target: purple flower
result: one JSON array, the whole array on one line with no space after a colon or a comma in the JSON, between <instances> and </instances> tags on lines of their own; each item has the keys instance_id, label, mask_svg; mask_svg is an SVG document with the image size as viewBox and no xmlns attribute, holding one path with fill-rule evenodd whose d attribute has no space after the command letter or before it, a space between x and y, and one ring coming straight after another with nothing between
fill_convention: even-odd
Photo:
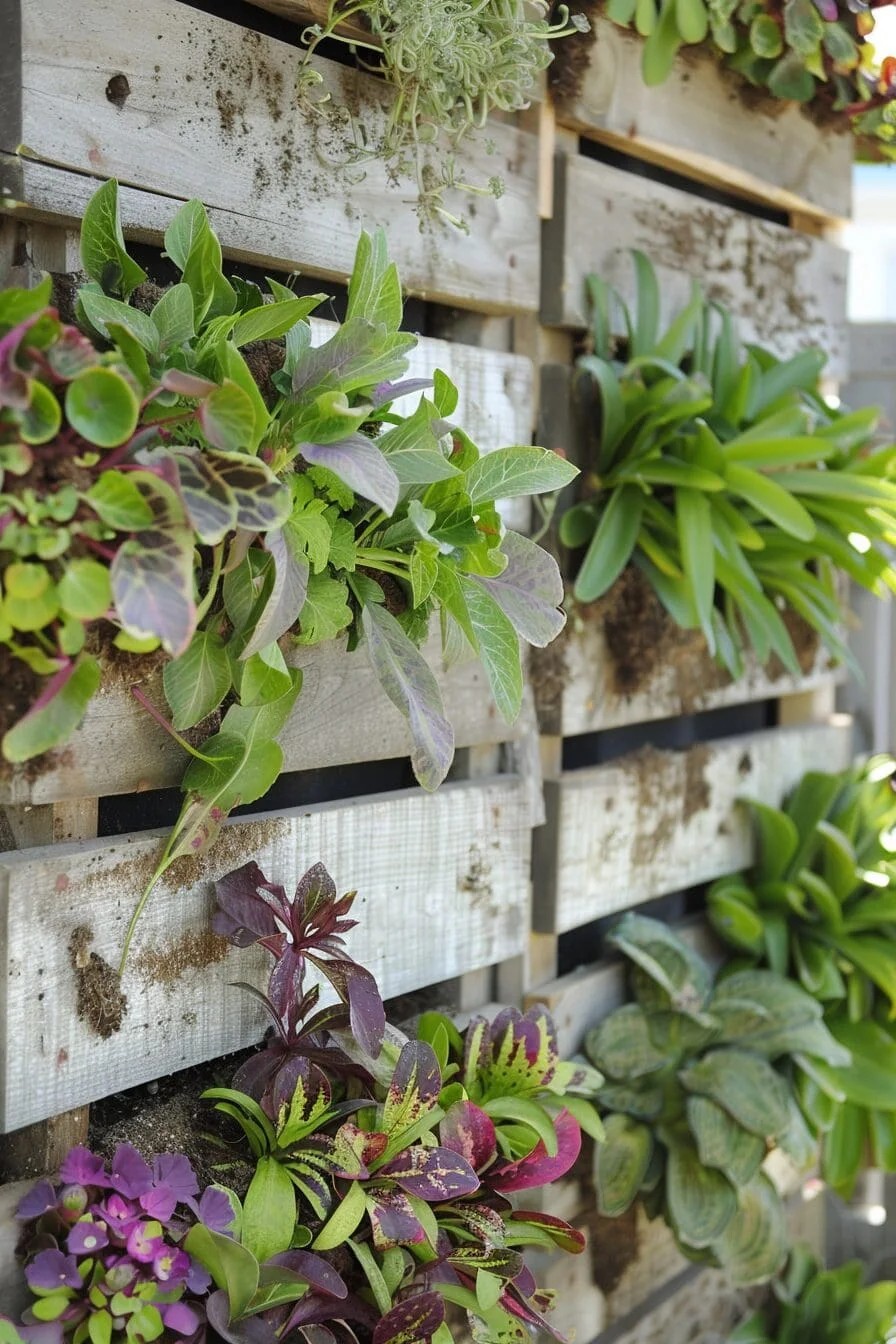
<instances>
[{"instance_id":1,"label":"purple flower","mask_svg":"<svg viewBox=\"0 0 896 1344\"><path fill-rule=\"evenodd\" d=\"M141 1263L150 1263L164 1247L161 1225L156 1222L143 1223L138 1221L130 1230L127 1240L127 1252L135 1260Z\"/></svg>"},{"instance_id":2,"label":"purple flower","mask_svg":"<svg viewBox=\"0 0 896 1344\"><path fill-rule=\"evenodd\" d=\"M92 1206L91 1212L99 1215L113 1232L126 1236L134 1222L139 1221L140 1213L128 1200L119 1195L114 1194L107 1197L101 1204Z\"/></svg>"},{"instance_id":3,"label":"purple flower","mask_svg":"<svg viewBox=\"0 0 896 1344\"><path fill-rule=\"evenodd\" d=\"M178 1203L185 1202L198 1192L198 1183L187 1157L175 1154L161 1154L154 1159L152 1177L152 1188L140 1196L141 1207L151 1216L165 1222L171 1219Z\"/></svg>"},{"instance_id":4,"label":"purple flower","mask_svg":"<svg viewBox=\"0 0 896 1344\"><path fill-rule=\"evenodd\" d=\"M199 1318L193 1310L183 1302L178 1302L162 1308L162 1318L166 1328L184 1337L188 1337L195 1333L201 1323Z\"/></svg>"},{"instance_id":5,"label":"purple flower","mask_svg":"<svg viewBox=\"0 0 896 1344\"><path fill-rule=\"evenodd\" d=\"M83 1286L83 1279L78 1270L76 1261L73 1255L66 1255L56 1249L47 1249L38 1253L33 1260L26 1266L25 1273L26 1280L32 1289L57 1289L61 1287L79 1288Z\"/></svg>"},{"instance_id":6,"label":"purple flower","mask_svg":"<svg viewBox=\"0 0 896 1344\"><path fill-rule=\"evenodd\" d=\"M203 1193L197 1205L194 1200L189 1201L189 1205L198 1218L209 1230L224 1233L230 1233L235 1220L235 1212L229 1194L219 1187L209 1186Z\"/></svg>"},{"instance_id":7,"label":"purple flower","mask_svg":"<svg viewBox=\"0 0 896 1344\"><path fill-rule=\"evenodd\" d=\"M67 1247L70 1254L77 1256L90 1255L108 1246L109 1242L105 1227L92 1219L88 1218L79 1221L72 1227L67 1239Z\"/></svg>"},{"instance_id":8,"label":"purple flower","mask_svg":"<svg viewBox=\"0 0 896 1344\"><path fill-rule=\"evenodd\" d=\"M56 1208L57 1202L56 1194L53 1186L48 1180L41 1180L20 1200L16 1210L16 1218L26 1220L39 1217L46 1212Z\"/></svg>"},{"instance_id":9,"label":"purple flower","mask_svg":"<svg viewBox=\"0 0 896 1344\"><path fill-rule=\"evenodd\" d=\"M202 1295L206 1291L211 1283L211 1277L207 1270L198 1261L191 1259L186 1278L186 1288L191 1294Z\"/></svg>"},{"instance_id":10,"label":"purple flower","mask_svg":"<svg viewBox=\"0 0 896 1344\"><path fill-rule=\"evenodd\" d=\"M103 1159L93 1153L81 1144L69 1151L60 1168L60 1177L63 1182L106 1187L110 1184Z\"/></svg>"},{"instance_id":11,"label":"purple flower","mask_svg":"<svg viewBox=\"0 0 896 1344\"><path fill-rule=\"evenodd\" d=\"M175 1247L163 1246L156 1254L153 1259L153 1273L160 1283L169 1283L173 1285L184 1281L189 1273L191 1266L191 1258L187 1253Z\"/></svg>"},{"instance_id":12,"label":"purple flower","mask_svg":"<svg viewBox=\"0 0 896 1344\"><path fill-rule=\"evenodd\" d=\"M150 1167L136 1149L127 1142L118 1146L112 1159L109 1183L118 1193L129 1198L137 1198L149 1190L153 1182L153 1176Z\"/></svg>"}]
</instances>

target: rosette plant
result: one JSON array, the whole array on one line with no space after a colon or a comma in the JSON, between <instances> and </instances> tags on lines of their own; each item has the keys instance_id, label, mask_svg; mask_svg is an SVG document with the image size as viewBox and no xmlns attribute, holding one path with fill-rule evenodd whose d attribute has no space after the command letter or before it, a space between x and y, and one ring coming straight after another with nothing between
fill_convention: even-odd
<instances>
[{"instance_id":1,"label":"rosette plant","mask_svg":"<svg viewBox=\"0 0 896 1344\"><path fill-rule=\"evenodd\" d=\"M364 646L384 692L409 721L412 765L423 787L437 788L452 762L454 741L436 679L419 647L438 615L446 657L479 655L500 712L511 721L520 710L523 688L519 638L546 644L563 628L561 579L554 560L531 540L504 527L495 500L556 490L576 472L556 454L523 444L483 455L453 419L459 393L440 370L429 380L402 380L415 337L401 330L402 292L382 236L361 235L344 320L324 343L313 347L307 316L322 296L299 298L271 279L269 303L255 286L226 278L219 244L199 201L181 207L165 234L165 249L182 276L149 307L136 303L145 274L126 251L118 216L116 183L108 182L87 206L82 233L82 261L90 280L78 293L78 313L91 338L60 321L43 287L0 295L0 464L5 473L0 504L0 645L37 680L35 699L2 739L7 761L23 762L67 741L101 682L106 637L127 654L162 650L168 713L136 695L191 757L184 779L185 804L147 891L175 859L204 850L233 806L262 797L283 767L277 739L300 691L301 676L286 657L292 644L314 645L341 635ZM242 352L262 340L274 366L264 397ZM220 710L224 717L198 746L182 737ZM401 399L420 393L415 410L403 412Z\"/></svg>"},{"instance_id":2,"label":"rosette plant","mask_svg":"<svg viewBox=\"0 0 896 1344\"><path fill-rule=\"evenodd\" d=\"M717 931L752 964L765 965L799 983L822 1004L831 1034L852 1053L851 1063L839 1066L819 1062L800 1076L800 1100L808 1120L822 1135L822 1174L839 1193L849 1197L859 1173L868 1164L896 1171L896 1037L892 1021L896 1010L896 800L892 784L896 763L891 757L874 757L840 773L808 772L780 810L756 801L747 801L755 826L758 853L753 869L717 880L708 893L709 917Z\"/></svg>"},{"instance_id":3,"label":"rosette plant","mask_svg":"<svg viewBox=\"0 0 896 1344\"><path fill-rule=\"evenodd\" d=\"M705 961L664 924L632 913L620 920L609 941L634 963L632 978L633 999L588 1032L585 1052L607 1079L595 1096L605 1115L606 1140L596 1149L595 1174L599 1210L608 1217L620 1216L639 1197L651 1216L663 1215L685 1256L721 1266L735 1283L765 1282L779 1270L788 1252L784 1212L779 1193L761 1167L768 1152L779 1146L802 1167L814 1157L815 1145L798 1105L795 1072L813 1069L818 1060L834 1066L848 1062L849 1055L824 1026L819 1002L790 981L768 970L742 970L713 977Z\"/></svg>"},{"instance_id":4,"label":"rosette plant","mask_svg":"<svg viewBox=\"0 0 896 1344\"><path fill-rule=\"evenodd\" d=\"M559 1060L553 1026L544 1010L503 1012L493 1023L474 1018L464 1034L439 1014L426 1014L416 1041L388 1031L373 977L346 955L342 939L353 894L340 898L320 864L304 875L292 902L251 863L217 884L216 930L244 947L258 941L275 959L264 1001L276 1027L267 1047L239 1071L233 1089L212 1089L205 1095L239 1126L255 1166L238 1218L244 1264L300 1254L324 1261L345 1283L335 1302L318 1265L312 1291L291 1306L261 1316L244 1332L238 1273L213 1258L226 1241L203 1227L190 1232L185 1247L206 1262L228 1303L227 1315L217 1303L208 1312L227 1339L265 1344L323 1324L338 1338L353 1330L380 1344L409 1338L449 1343L446 1302L465 1309L476 1338L496 1342L519 1334L521 1324L551 1331L543 1316L551 1295L540 1292L522 1257L525 1246L581 1251L582 1235L554 1216L513 1206L509 1194L546 1184L568 1170L580 1152L580 1118L594 1134L601 1131L596 1114L583 1097L601 1081L592 1069ZM306 982L312 966L328 981L337 1003L319 1008L317 987Z\"/></svg>"},{"instance_id":5,"label":"rosette plant","mask_svg":"<svg viewBox=\"0 0 896 1344\"><path fill-rule=\"evenodd\" d=\"M582 497L560 519L560 539L580 556L573 591L579 602L591 602L603 595L629 562L638 566L677 625L702 631L710 651L734 678L742 674L747 648L764 664L773 653L796 676L801 670L781 609L788 606L812 628L837 660L852 660L839 628L842 614L836 579L842 572L875 594L896 587L889 546L896 520L895 447L876 444L876 409L849 411L828 406L818 387L825 356L811 349L782 361L756 345L740 347L732 317L723 307L705 301L695 284L690 301L661 332L659 284L649 259L634 252L638 297L634 312L601 277L590 276L593 351L578 360L574 387L590 460L582 478ZM617 313L626 336L616 341Z\"/></svg>"}]
</instances>

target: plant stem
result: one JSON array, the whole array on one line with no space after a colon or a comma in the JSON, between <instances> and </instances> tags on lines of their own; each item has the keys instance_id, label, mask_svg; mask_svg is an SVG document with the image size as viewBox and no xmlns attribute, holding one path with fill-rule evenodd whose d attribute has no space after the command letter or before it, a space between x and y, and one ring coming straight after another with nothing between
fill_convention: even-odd
<instances>
[{"instance_id":1,"label":"plant stem","mask_svg":"<svg viewBox=\"0 0 896 1344\"><path fill-rule=\"evenodd\" d=\"M153 704L139 687L135 685L131 687L131 694L159 725L167 733L190 755L209 764L214 764L211 760L195 748L180 735Z\"/></svg>"},{"instance_id":2,"label":"plant stem","mask_svg":"<svg viewBox=\"0 0 896 1344\"><path fill-rule=\"evenodd\" d=\"M372 564L386 572L397 574L402 577L406 576L409 566L409 560L400 553L383 549L362 547L359 553L359 560L361 564Z\"/></svg>"},{"instance_id":3,"label":"plant stem","mask_svg":"<svg viewBox=\"0 0 896 1344\"><path fill-rule=\"evenodd\" d=\"M206 615L216 592L223 562L223 541L215 547L213 553L213 568L208 588L204 597L197 608L196 621L197 626Z\"/></svg>"},{"instance_id":4,"label":"plant stem","mask_svg":"<svg viewBox=\"0 0 896 1344\"><path fill-rule=\"evenodd\" d=\"M118 971L119 979L123 976L133 937L139 919L155 886L170 864L169 856L173 832L157 867L150 878L133 912L127 929Z\"/></svg>"}]
</instances>

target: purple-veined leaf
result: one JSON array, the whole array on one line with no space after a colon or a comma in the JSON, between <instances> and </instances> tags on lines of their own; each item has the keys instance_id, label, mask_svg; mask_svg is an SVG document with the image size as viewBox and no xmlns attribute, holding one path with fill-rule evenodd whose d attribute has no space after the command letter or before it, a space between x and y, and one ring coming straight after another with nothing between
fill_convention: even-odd
<instances>
[{"instance_id":1,"label":"purple-veined leaf","mask_svg":"<svg viewBox=\"0 0 896 1344\"><path fill-rule=\"evenodd\" d=\"M489 1170L487 1183L495 1190L509 1192L549 1184L567 1172L578 1157L581 1145L581 1132L578 1124L567 1111L561 1110L554 1121L559 1150L553 1157L548 1156L543 1142L539 1141L527 1156L515 1162L501 1164Z\"/></svg>"},{"instance_id":2,"label":"purple-veined leaf","mask_svg":"<svg viewBox=\"0 0 896 1344\"><path fill-rule=\"evenodd\" d=\"M388 1087L383 1109L383 1129L391 1135L399 1134L409 1129L437 1106L441 1083L441 1075L436 1055L431 1046L421 1041L408 1041L402 1048Z\"/></svg>"},{"instance_id":3,"label":"purple-veined leaf","mask_svg":"<svg viewBox=\"0 0 896 1344\"><path fill-rule=\"evenodd\" d=\"M300 444L300 452L306 461L328 468L356 493L378 505L388 515L393 514L397 505L400 487L396 473L376 444L359 433L353 433L338 442L324 445L309 443Z\"/></svg>"},{"instance_id":4,"label":"purple-veined leaf","mask_svg":"<svg viewBox=\"0 0 896 1344\"><path fill-rule=\"evenodd\" d=\"M251 1316L242 1320L231 1321L228 1295L225 1290L213 1292L205 1305L208 1322L219 1336L228 1344L278 1344L278 1337L272 1325L259 1316Z\"/></svg>"},{"instance_id":5,"label":"purple-veined leaf","mask_svg":"<svg viewBox=\"0 0 896 1344\"><path fill-rule=\"evenodd\" d=\"M23 762L64 743L80 722L92 697L99 688L101 677L99 665L93 658L85 654L76 662L69 662L47 682L34 704L4 735L2 743L3 756L10 762Z\"/></svg>"},{"instance_id":6,"label":"purple-veined leaf","mask_svg":"<svg viewBox=\"0 0 896 1344\"><path fill-rule=\"evenodd\" d=\"M394 382L383 382L375 386L370 396L370 401L373 408L378 409L396 399L407 396L419 391L426 391L433 387L433 380L426 378L412 378Z\"/></svg>"},{"instance_id":7,"label":"purple-veined leaf","mask_svg":"<svg viewBox=\"0 0 896 1344\"><path fill-rule=\"evenodd\" d=\"M426 1231L414 1211L406 1193L399 1189L386 1186L371 1185L364 1192L366 1206L370 1219L374 1246L382 1251L398 1245L415 1245L426 1241Z\"/></svg>"},{"instance_id":8,"label":"purple-veined leaf","mask_svg":"<svg viewBox=\"0 0 896 1344\"><path fill-rule=\"evenodd\" d=\"M508 565L499 576L491 578L476 576L473 581L482 585L501 608L521 637L536 647L546 647L565 626L566 614L558 608L563 599L563 584L559 569L554 558L534 542L514 532L507 532L500 547L508 558Z\"/></svg>"},{"instance_id":9,"label":"purple-veined leaf","mask_svg":"<svg viewBox=\"0 0 896 1344\"><path fill-rule=\"evenodd\" d=\"M422 787L434 791L444 779L454 756L454 735L452 726L445 717L440 690L434 674L419 651L410 640L396 619L381 605L363 605L361 617L369 658L384 692L408 720L412 739L411 760L415 775Z\"/></svg>"},{"instance_id":10,"label":"purple-veined leaf","mask_svg":"<svg viewBox=\"0 0 896 1344\"><path fill-rule=\"evenodd\" d=\"M264 546L273 559L274 569L273 586L267 601L256 621L253 632L241 655L244 660L279 638L297 622L307 593L309 570L308 561L290 543L289 533L280 527L267 531Z\"/></svg>"},{"instance_id":11,"label":"purple-veined leaf","mask_svg":"<svg viewBox=\"0 0 896 1344\"><path fill-rule=\"evenodd\" d=\"M325 960L309 950L306 955L311 962L318 967L331 983L342 1000L348 1003L352 1034L364 1050L374 1057L380 1052L385 1028L385 1012L381 996L375 979L369 971L352 961L329 958Z\"/></svg>"},{"instance_id":12,"label":"purple-veined leaf","mask_svg":"<svg viewBox=\"0 0 896 1344\"><path fill-rule=\"evenodd\" d=\"M378 1174L396 1182L406 1192L428 1202L438 1202L473 1193L480 1186L479 1178L466 1158L448 1148L430 1148L415 1144L405 1150L379 1170Z\"/></svg>"},{"instance_id":13,"label":"purple-veined leaf","mask_svg":"<svg viewBox=\"0 0 896 1344\"><path fill-rule=\"evenodd\" d=\"M440 1294L425 1291L395 1306L380 1319L373 1333L372 1344L426 1344L445 1319L445 1303Z\"/></svg>"},{"instance_id":14,"label":"purple-veined leaf","mask_svg":"<svg viewBox=\"0 0 896 1344\"><path fill-rule=\"evenodd\" d=\"M127 633L137 638L158 637L167 652L174 656L182 654L190 643L196 624L196 609L193 593L193 534L186 526L143 531L122 542L113 560L110 573L118 618Z\"/></svg>"},{"instance_id":15,"label":"purple-veined leaf","mask_svg":"<svg viewBox=\"0 0 896 1344\"><path fill-rule=\"evenodd\" d=\"M207 397L215 391L219 385L213 381L192 373L173 368L165 371L162 376L161 381L162 385L166 390L175 392L177 395L192 398L202 398Z\"/></svg>"},{"instance_id":16,"label":"purple-veined leaf","mask_svg":"<svg viewBox=\"0 0 896 1344\"><path fill-rule=\"evenodd\" d=\"M236 505L236 527L252 532L265 532L285 524L291 512L291 499L289 490L270 470L264 462L244 452L210 452L204 456L231 493Z\"/></svg>"},{"instance_id":17,"label":"purple-veined leaf","mask_svg":"<svg viewBox=\"0 0 896 1344\"><path fill-rule=\"evenodd\" d=\"M570 1253L577 1254L584 1250L586 1242L584 1234L561 1218L540 1211L514 1210L509 1216L510 1224L508 1231L512 1232L514 1223L531 1226L548 1235L559 1248Z\"/></svg>"},{"instance_id":18,"label":"purple-veined leaf","mask_svg":"<svg viewBox=\"0 0 896 1344\"><path fill-rule=\"evenodd\" d=\"M468 1100L461 1100L454 1103L448 1110L439 1127L439 1135L442 1145L463 1156L475 1171L481 1171L496 1155L495 1127L493 1121L479 1106Z\"/></svg>"},{"instance_id":19,"label":"purple-veined leaf","mask_svg":"<svg viewBox=\"0 0 896 1344\"><path fill-rule=\"evenodd\" d=\"M347 1297L348 1289L342 1277L332 1265L322 1257L312 1252L301 1250L289 1250L271 1257L268 1263L277 1266L282 1266L293 1271L306 1281L314 1293L320 1293L332 1298L343 1299Z\"/></svg>"}]
</instances>

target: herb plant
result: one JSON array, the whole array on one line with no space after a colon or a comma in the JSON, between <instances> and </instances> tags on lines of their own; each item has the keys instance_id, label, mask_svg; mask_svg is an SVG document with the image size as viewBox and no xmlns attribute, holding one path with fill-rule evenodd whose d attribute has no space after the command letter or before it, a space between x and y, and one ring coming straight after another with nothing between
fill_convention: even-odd
<instances>
[{"instance_id":1,"label":"herb plant","mask_svg":"<svg viewBox=\"0 0 896 1344\"><path fill-rule=\"evenodd\" d=\"M896 448L875 445L876 410L845 411L828 406L818 389L825 356L812 349L782 361L754 344L741 349L729 312L704 300L696 284L689 304L660 332L657 276L645 255L633 253L639 291L634 314L600 277L590 276L593 351L579 359L575 387L591 460L582 480L585 497L560 518L560 537L567 546L584 550L574 585L575 598L588 603L603 595L630 560L639 567L678 626L702 629L710 651L734 678L742 674L748 647L763 664L774 653L795 676L801 671L781 610L786 605L807 622L837 659L852 660L839 629L841 610L836 577L842 572L876 594L896 585L888 548L896 517L896 484L892 479ZM627 335L618 345L613 335L617 308Z\"/></svg>"},{"instance_id":2,"label":"herb plant","mask_svg":"<svg viewBox=\"0 0 896 1344\"><path fill-rule=\"evenodd\" d=\"M610 941L634 963L632 982L634 1001L615 1011L586 1036L585 1052L607 1078L595 1097L605 1112L606 1141L596 1151L595 1176L600 1211L611 1218L620 1215L639 1197L652 1215L663 1214L685 1256L720 1265L737 1284L764 1282L781 1268L787 1247L783 1208L775 1187L761 1169L768 1150L779 1146L803 1166L812 1158L815 1148L796 1099L794 1069L812 1069L818 1059L834 1066L848 1061L848 1053L825 1028L817 1000L772 971L743 970L714 980L706 963L663 923L630 913L617 926Z\"/></svg>"},{"instance_id":3,"label":"herb plant","mask_svg":"<svg viewBox=\"0 0 896 1344\"><path fill-rule=\"evenodd\" d=\"M399 176L414 175L423 216L434 213L461 227L467 227L463 219L448 212L442 201L446 190L459 188L501 196L504 187L499 177L490 178L487 190L459 179L453 153L429 153L441 135L454 147L470 132L484 127L491 111L514 112L526 107L536 88L538 73L552 61L551 41L588 28L588 22L560 3L553 19L545 16L551 7L546 0L485 0L471 5L468 0L329 0L326 22L306 27L303 38L309 48L299 85L309 87L321 81L308 60L324 38L342 38L341 25L351 22L352 32L342 39L363 50L370 66L396 88L382 138L372 145L356 134L358 147L352 161L383 157ZM370 34L368 43L356 35L358 22Z\"/></svg>"},{"instance_id":4,"label":"herb plant","mask_svg":"<svg viewBox=\"0 0 896 1344\"><path fill-rule=\"evenodd\" d=\"M450 1342L446 1302L467 1310L476 1339L497 1341L518 1336L520 1323L549 1329L541 1316L550 1296L539 1292L521 1256L525 1245L581 1251L582 1236L556 1217L513 1207L507 1194L545 1184L568 1170L580 1150L580 1121L598 1135L600 1122L584 1095L601 1081L592 1069L559 1061L553 1028L546 1012L505 1010L493 1023L474 1018L464 1034L438 1013L424 1015L418 1040L403 1040L385 1030L381 1002L369 974L346 956L341 943L352 895L339 899L321 864L303 876L293 903L251 863L217 884L216 929L240 945L259 940L275 958L265 1001L278 1022L272 1044L239 1072L235 1083L250 1090L214 1089L205 1094L240 1127L256 1165L238 1217L245 1264L301 1254L337 1269L344 1282L339 1302L316 1286L323 1281L320 1266L309 1276L313 1291L282 1313L262 1313L266 1333L243 1332L235 1272L213 1264L213 1246L223 1242L200 1227L189 1234L185 1246L209 1266L222 1295L209 1301L209 1319L226 1327L226 1339L265 1342L320 1323L349 1320L380 1344L404 1338ZM328 979L340 1002L319 1010L317 986L307 987L306 975L312 965Z\"/></svg>"},{"instance_id":5,"label":"herb plant","mask_svg":"<svg viewBox=\"0 0 896 1344\"><path fill-rule=\"evenodd\" d=\"M859 1261L852 1261L831 1270L824 1270L806 1247L795 1247L791 1254L785 1272L774 1286L774 1301L765 1309L755 1313L729 1336L728 1344L802 1344L811 1340L813 1344L885 1344L896 1315L896 1283L887 1280L864 1286L865 1268Z\"/></svg>"},{"instance_id":6,"label":"herb plant","mask_svg":"<svg viewBox=\"0 0 896 1344\"><path fill-rule=\"evenodd\" d=\"M896 761L879 756L839 774L807 773L781 810L755 801L748 802L757 833L757 861L751 871L720 879L711 888L708 900L710 918L718 933L754 963L764 963L799 982L825 1008L825 1020L835 1038L852 1053L851 1063L839 1066L821 1062L800 1076L800 1101L812 1126L823 1134L822 1174L835 1189L848 1197L860 1170L869 1164L896 1171L896 1039L892 1020L896 1007L896 841L896 803L892 783Z\"/></svg>"},{"instance_id":7,"label":"herb plant","mask_svg":"<svg viewBox=\"0 0 896 1344\"><path fill-rule=\"evenodd\" d=\"M871 42L877 5L861 0L735 0L608 0L607 15L621 26L632 27L645 39L642 61L642 76L648 85L662 84L670 73L676 56L682 45L707 44L717 52L726 67L773 97L818 107L828 127L840 119L887 157L893 155L896 136L896 110L894 103L896 65L890 57L876 64Z\"/></svg>"},{"instance_id":8,"label":"herb plant","mask_svg":"<svg viewBox=\"0 0 896 1344\"><path fill-rule=\"evenodd\" d=\"M220 246L198 201L181 207L165 234L166 251L183 276L147 313L130 301L145 276L126 251L118 219L116 183L108 182L94 197L83 219L82 259L90 280L79 292L78 309L94 341L61 322L49 304L50 286L0 295L0 457L5 475L0 522L0 642L42 682L33 705L2 739L6 760L23 761L66 742L100 684L102 662L91 649L110 635L125 652L165 652L164 688L171 719L138 692L138 698L192 757L183 780L184 806L146 893L175 859L207 848L230 809L263 796L282 768L277 738L299 694L301 675L284 657L291 644L314 645L341 635L365 647L384 692L409 720L414 771L425 788L437 788L452 762L453 738L435 677L418 648L437 613L447 656L478 653L499 708L510 721L519 713L523 684L518 637L548 643L563 626L559 572L551 556L525 537L505 530L495 500L556 490L576 472L554 453L523 445L483 455L452 420L458 392L438 369L412 413L400 414L395 399L422 390L419 380L401 381L415 337L400 330L402 300L396 268L387 260L384 236L361 235L344 321L327 342L313 349L307 317L319 298L299 298L271 279L269 303L256 288L223 275ZM265 401L241 352L251 341L285 339L272 393ZM220 726L197 748L181 736L220 709Z\"/></svg>"}]
</instances>

